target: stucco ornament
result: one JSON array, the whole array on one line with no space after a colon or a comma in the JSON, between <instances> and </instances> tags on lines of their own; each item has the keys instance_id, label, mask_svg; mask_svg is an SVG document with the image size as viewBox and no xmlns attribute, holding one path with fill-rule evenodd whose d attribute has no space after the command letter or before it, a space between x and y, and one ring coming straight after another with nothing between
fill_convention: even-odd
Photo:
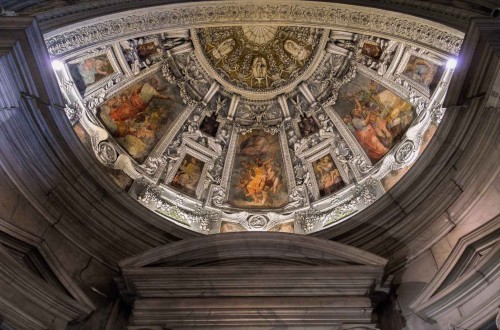
<instances>
[{"instance_id":1,"label":"stucco ornament","mask_svg":"<svg viewBox=\"0 0 500 330\"><path fill-rule=\"evenodd\" d=\"M385 179L404 170L415 162L444 113L442 102L453 70L445 67L446 60L456 57L463 35L448 28L399 14L368 11L353 6L300 2L261 5L244 2L230 5L200 2L197 8L182 5L156 7L153 11L126 12L91 22L81 22L65 33L52 33L45 39L51 55L64 63L64 70L55 71L67 103L65 111L71 124L80 125L86 133L96 159L109 168L122 171L134 180L129 192L141 205L181 226L205 234L231 230L280 230L308 234L343 222L373 203L389 189Z\"/></svg>"}]
</instances>

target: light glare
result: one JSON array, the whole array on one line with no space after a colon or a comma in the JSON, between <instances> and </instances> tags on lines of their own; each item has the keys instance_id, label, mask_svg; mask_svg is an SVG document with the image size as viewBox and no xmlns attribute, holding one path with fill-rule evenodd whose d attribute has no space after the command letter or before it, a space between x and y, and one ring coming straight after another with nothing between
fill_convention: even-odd
<instances>
[{"instance_id":1,"label":"light glare","mask_svg":"<svg viewBox=\"0 0 500 330\"><path fill-rule=\"evenodd\" d=\"M61 61L57 60L53 60L52 62L52 66L54 70L58 70L58 71L63 69L63 63Z\"/></svg>"},{"instance_id":2,"label":"light glare","mask_svg":"<svg viewBox=\"0 0 500 330\"><path fill-rule=\"evenodd\" d=\"M455 69L457 65L457 60L455 59L449 59L447 62L446 67L449 69Z\"/></svg>"}]
</instances>

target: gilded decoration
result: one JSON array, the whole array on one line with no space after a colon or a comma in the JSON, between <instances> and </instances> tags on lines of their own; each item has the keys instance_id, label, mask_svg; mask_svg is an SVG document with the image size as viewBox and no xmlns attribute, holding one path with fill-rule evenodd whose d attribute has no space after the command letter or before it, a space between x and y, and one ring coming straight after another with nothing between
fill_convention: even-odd
<instances>
[{"instance_id":1,"label":"gilded decoration","mask_svg":"<svg viewBox=\"0 0 500 330\"><path fill-rule=\"evenodd\" d=\"M288 26L277 26L254 25L255 26L219 27L196 29L196 36L203 55L209 63L224 80L237 87L249 91L269 91L289 84L301 76L310 65L321 44L321 38L324 32L322 29Z\"/></svg>"},{"instance_id":2,"label":"gilded decoration","mask_svg":"<svg viewBox=\"0 0 500 330\"><path fill-rule=\"evenodd\" d=\"M52 33L45 39L51 55L63 63L63 68L55 71L66 101L66 114L99 161L113 172L126 176L128 193L143 206L180 226L205 234L239 231L277 231L308 234L345 221L376 201L408 171L429 142L444 114L442 103L453 70L445 64L456 55L462 42L461 33L424 20L346 5L306 2L278 2L274 4L226 3L200 3L196 6L159 6L150 11L126 12L99 21L83 22L63 34Z\"/></svg>"}]
</instances>

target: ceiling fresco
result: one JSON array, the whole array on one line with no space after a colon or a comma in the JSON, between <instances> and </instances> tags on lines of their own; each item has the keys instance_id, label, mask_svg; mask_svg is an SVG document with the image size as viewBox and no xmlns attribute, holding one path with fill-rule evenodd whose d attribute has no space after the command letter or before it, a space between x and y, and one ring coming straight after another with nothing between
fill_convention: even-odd
<instances>
[{"instance_id":1,"label":"ceiling fresco","mask_svg":"<svg viewBox=\"0 0 500 330\"><path fill-rule=\"evenodd\" d=\"M395 184L412 165L428 144L444 113L441 105L453 68L447 64L457 53L436 50L435 46L374 33L359 33L354 30L260 23L169 29L101 42L52 52L53 60L64 64L55 71L67 101L66 111L70 121L101 163L124 177L128 192L137 202L173 222L204 234L237 231L281 231L308 234L344 221L373 203ZM53 38L46 42L54 48Z\"/></svg>"},{"instance_id":2,"label":"ceiling fresco","mask_svg":"<svg viewBox=\"0 0 500 330\"><path fill-rule=\"evenodd\" d=\"M193 33L193 43L200 52L200 58L206 61L209 73L211 68L215 68L213 74L219 77L223 85L230 89L236 89L246 92L254 92L263 94L262 98L270 98L267 92L278 90L282 93L286 86L290 85L299 80L321 54L318 50L324 48L328 36L322 29L302 27L287 26L244 25L244 26L219 27L196 29Z\"/></svg>"}]
</instances>

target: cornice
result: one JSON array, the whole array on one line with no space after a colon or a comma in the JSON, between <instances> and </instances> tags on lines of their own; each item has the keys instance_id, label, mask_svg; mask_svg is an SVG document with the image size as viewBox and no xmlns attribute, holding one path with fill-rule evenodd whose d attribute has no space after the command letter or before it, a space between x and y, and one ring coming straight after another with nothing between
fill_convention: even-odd
<instances>
[{"instance_id":1,"label":"cornice","mask_svg":"<svg viewBox=\"0 0 500 330\"><path fill-rule=\"evenodd\" d=\"M4 299L0 295L0 309L3 313L2 317L8 320L12 324L24 329L37 330L43 330L47 329L40 321L21 311L9 301Z\"/></svg>"},{"instance_id":2,"label":"cornice","mask_svg":"<svg viewBox=\"0 0 500 330\"><path fill-rule=\"evenodd\" d=\"M333 4L320 2L288 1L279 0L270 4L265 1L236 1L186 3L145 8L108 15L69 25L46 33L45 37L49 52L53 57L108 41L129 38L138 33L154 33L165 29L206 27L211 26L256 23L305 26L334 29L347 29L358 32L377 31L382 35L417 43L425 43L434 47L436 51L452 54L458 54L464 33L437 23L416 17L384 10L341 4Z\"/></svg>"},{"instance_id":3,"label":"cornice","mask_svg":"<svg viewBox=\"0 0 500 330\"><path fill-rule=\"evenodd\" d=\"M69 297L64 293L56 289L33 274L20 264L4 249L0 247L1 260L0 265L0 271L3 281L9 282L9 286L19 294L24 296L42 309L45 309L47 313L51 313L59 317L69 321L88 315L91 311L89 307L84 305Z\"/></svg>"},{"instance_id":4,"label":"cornice","mask_svg":"<svg viewBox=\"0 0 500 330\"><path fill-rule=\"evenodd\" d=\"M68 24L98 16L109 14L120 11L131 10L151 6L159 5L167 3L173 4L180 3L185 3L185 1L180 1L144 0L140 1L124 0L102 0L82 3L48 11L37 15L39 21L43 30L47 32ZM360 6L364 6L390 10L406 14L414 15L439 22L457 29L466 30L470 18L479 15L475 12L449 5L415 0L383 0L379 1L367 0L341 0L336 2ZM493 9L495 5L494 1L482 1L482 5ZM18 10L15 6L6 6L11 10ZM483 13L486 15L490 13Z\"/></svg>"},{"instance_id":5,"label":"cornice","mask_svg":"<svg viewBox=\"0 0 500 330\"><path fill-rule=\"evenodd\" d=\"M387 260L374 254L340 243L320 239L309 236L291 235L282 233L260 232L245 232L243 233L227 233L223 235L207 236L184 240L152 249L142 254L125 259L120 262L120 267L124 268L137 267L142 267L152 264L171 261L175 261L177 265L181 266L183 260L187 262L194 257L198 258L212 254L214 250L221 252L220 259L224 255L229 258L255 257L259 256L279 259L294 255L298 250L301 257L322 260L329 262L339 261L363 265L384 266Z\"/></svg>"},{"instance_id":6,"label":"cornice","mask_svg":"<svg viewBox=\"0 0 500 330\"><path fill-rule=\"evenodd\" d=\"M387 260L367 252L345 245L305 236L276 233L255 232L211 235L169 244L119 262L123 275L117 282L122 295L131 300L134 317L130 320L129 327L147 326L149 330L160 323L172 328L183 327L236 327L259 328L263 325L295 328L300 326L330 328L342 325L341 329L372 329L371 319L372 307L369 297L373 289L382 279L383 268Z\"/></svg>"},{"instance_id":7,"label":"cornice","mask_svg":"<svg viewBox=\"0 0 500 330\"><path fill-rule=\"evenodd\" d=\"M457 263L468 247L482 239L488 236L499 232L500 228L500 217L498 217L468 234L460 239L443 265L436 274L419 295L415 298L410 307L417 312L421 312L430 309L430 306L437 305L440 301L451 298L445 297L464 291L468 283L467 278L473 278L476 272L480 273L485 276L488 274L481 272L497 262L499 246L493 248L486 260L483 260L480 265L471 270L468 274L464 274L457 282L452 284L450 287L444 288L442 293L437 291L441 285L457 266ZM493 242L500 240L500 237L493 237ZM483 276L478 276L484 281L486 280Z\"/></svg>"},{"instance_id":8,"label":"cornice","mask_svg":"<svg viewBox=\"0 0 500 330\"><path fill-rule=\"evenodd\" d=\"M496 317L496 322L497 328L500 324L500 313L499 309L500 301L500 296L495 297L497 298L493 298L480 305L473 313L462 318L456 325L456 329L461 329L459 328L468 329L477 326L482 326L486 322Z\"/></svg>"}]
</instances>

